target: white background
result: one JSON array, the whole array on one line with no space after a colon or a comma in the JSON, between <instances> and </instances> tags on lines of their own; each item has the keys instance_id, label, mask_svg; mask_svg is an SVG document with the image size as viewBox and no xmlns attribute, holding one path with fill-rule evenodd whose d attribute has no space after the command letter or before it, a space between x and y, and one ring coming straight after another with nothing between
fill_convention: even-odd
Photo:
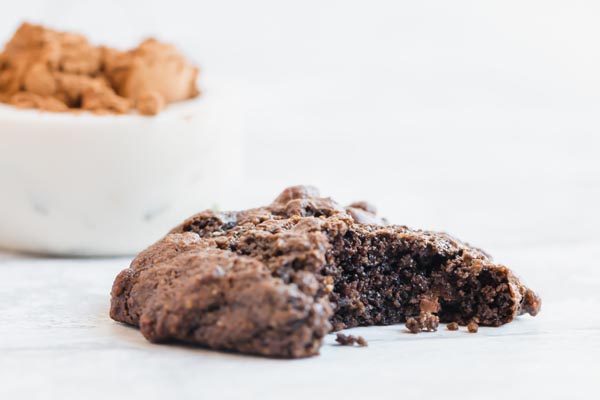
<instances>
[{"instance_id":1,"label":"white background","mask_svg":"<svg viewBox=\"0 0 600 400\"><path fill-rule=\"evenodd\" d=\"M600 223L599 213L587 213L600 199L599 127L600 85L600 3L593 1L452 1L401 2L311 1L293 2L271 1L25 1L7 2L0 14L0 38L7 40L21 21L28 20L87 34L94 42L127 47L150 35L176 43L201 66L200 86L225 81L243 97L242 110L231 109L245 120L247 137L246 178L258 189L247 188L246 194L224 206L240 207L267 202L288 184L311 183L320 187L322 192L346 202L360 198L368 199L396 223L451 231L463 237L477 239L480 245L525 243L600 238L593 228Z\"/></svg>"},{"instance_id":2,"label":"white background","mask_svg":"<svg viewBox=\"0 0 600 400\"><path fill-rule=\"evenodd\" d=\"M543 385L545 397L590 393L598 388L599 370L595 361L599 355L600 255L600 3L594 1L188 1L30 1L4 2L0 14L0 40L8 39L21 21L41 22L60 29L83 32L95 42L127 47L150 35L175 43L201 66L200 85L214 86L221 82L237 89L243 108L231 110L246 121L245 182L232 182L232 192L240 193L224 203L225 208L248 207L268 202L286 185L310 182L341 202L367 198L391 221L416 227L447 231L484 248L515 270L545 298L541 317L528 321L523 330L541 334L542 348L535 337L530 338L533 360L526 355L501 361L505 376L518 381L517 376L506 371L519 363L519 393L533 393L533 385ZM34 352L30 359L14 352L14 364L24 369L39 356ZM321 356L330 368L341 368L330 352ZM525 352L517 324L514 343L517 352ZM17 281L23 280L17 263L6 269ZM218 361L220 367L243 373L227 363L242 360L225 358ZM114 263L109 273L101 272L106 286L120 266ZM411 363L410 357L423 353L398 354L398 364ZM33 333L40 327L32 320L22 325ZM419 390L398 388L397 396L407 391L418 397ZM499 358L503 348L483 349ZM186 381L181 376L173 378L185 389ZM186 365L169 360L174 369ZM482 362L474 354L469 363ZM488 358L484 365L492 365L496 358ZM251 394L251 381L244 381ZM4 293L15 293L6 285Z\"/></svg>"}]
</instances>

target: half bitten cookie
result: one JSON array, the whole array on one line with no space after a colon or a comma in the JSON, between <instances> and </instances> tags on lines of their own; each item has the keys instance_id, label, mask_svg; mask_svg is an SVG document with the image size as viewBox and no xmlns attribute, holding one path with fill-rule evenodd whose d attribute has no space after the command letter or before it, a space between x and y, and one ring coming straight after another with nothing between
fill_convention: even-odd
<instances>
[{"instance_id":1,"label":"half bitten cookie","mask_svg":"<svg viewBox=\"0 0 600 400\"><path fill-rule=\"evenodd\" d=\"M392 225L377 217L374 207L361 201L344 208L329 198L321 198L317 190L311 187L300 186L287 189L269 206L237 212L204 211L188 219L157 243L138 255L129 267L118 275L112 288L111 317L115 320L138 326L146 338L154 342L176 340L212 348L268 356L293 358L317 355L323 337L331 331L357 326L395 324L411 319L422 321L425 330L437 326L437 322L477 323L484 326L498 326L511 321L521 313L537 314L542 303L539 297L521 283L507 267L494 263L487 254L446 234L410 229L404 226Z\"/></svg>"}]
</instances>

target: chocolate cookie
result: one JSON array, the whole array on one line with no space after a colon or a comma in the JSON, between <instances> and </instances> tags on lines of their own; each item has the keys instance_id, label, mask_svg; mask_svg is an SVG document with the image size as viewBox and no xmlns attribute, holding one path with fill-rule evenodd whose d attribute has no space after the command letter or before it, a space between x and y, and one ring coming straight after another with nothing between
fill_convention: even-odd
<instances>
[{"instance_id":1,"label":"chocolate cookie","mask_svg":"<svg viewBox=\"0 0 600 400\"><path fill-rule=\"evenodd\" d=\"M154 342L177 340L211 348L278 357L304 357L317 354L323 337L328 332L356 326L397 324L426 315L442 322L455 322L464 325L476 320L481 326L500 326L522 313L536 315L542 305L539 297L519 281L507 267L494 263L487 254L446 234L410 229L404 226L392 225L377 217L373 207L363 202L344 208L329 198L321 198L315 188L299 186L287 189L269 206L237 212L204 211L190 218L174 229L164 238L137 256L129 268L118 274L112 289L111 317L115 320L138 326L147 339Z\"/></svg>"}]
</instances>

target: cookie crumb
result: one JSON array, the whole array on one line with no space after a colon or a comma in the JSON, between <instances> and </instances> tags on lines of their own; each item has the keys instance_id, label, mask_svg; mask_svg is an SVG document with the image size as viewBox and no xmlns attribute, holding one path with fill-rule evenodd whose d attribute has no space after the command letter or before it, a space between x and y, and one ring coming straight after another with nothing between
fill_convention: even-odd
<instances>
[{"instance_id":1,"label":"cookie crumb","mask_svg":"<svg viewBox=\"0 0 600 400\"><path fill-rule=\"evenodd\" d=\"M411 333L416 334L420 332L420 325L418 321L414 318L410 317L408 318L407 318L405 326Z\"/></svg>"},{"instance_id":2,"label":"cookie crumb","mask_svg":"<svg viewBox=\"0 0 600 400\"><path fill-rule=\"evenodd\" d=\"M342 333L337 333L336 337L336 341L341 345L344 346L353 345L354 343L354 337L351 335L346 335Z\"/></svg>"},{"instance_id":3,"label":"cookie crumb","mask_svg":"<svg viewBox=\"0 0 600 400\"><path fill-rule=\"evenodd\" d=\"M439 316L435 315L430 312L421 312L419 320L420 328L425 331L430 332L437 331L439 324Z\"/></svg>"},{"instance_id":4,"label":"cookie crumb","mask_svg":"<svg viewBox=\"0 0 600 400\"><path fill-rule=\"evenodd\" d=\"M407 317L405 326L410 332L414 334L418 333L422 331L429 332L436 332L439 325L439 317L436 315L428 311L421 311L418 319L413 317Z\"/></svg>"},{"instance_id":5,"label":"cookie crumb","mask_svg":"<svg viewBox=\"0 0 600 400\"><path fill-rule=\"evenodd\" d=\"M541 299L536 293L529 289L527 289L524 294L521 305L521 309L519 314L528 313L533 316L537 315L541 308Z\"/></svg>"},{"instance_id":6,"label":"cookie crumb","mask_svg":"<svg viewBox=\"0 0 600 400\"><path fill-rule=\"evenodd\" d=\"M479 326L475 321L471 321L467 326L468 332L471 333L476 333L478 330Z\"/></svg>"},{"instance_id":7,"label":"cookie crumb","mask_svg":"<svg viewBox=\"0 0 600 400\"><path fill-rule=\"evenodd\" d=\"M342 333L337 333L336 336L336 340L340 345L345 346L353 346L354 344L358 344L359 346L364 347L368 346L368 344L366 340L361 336L356 337L352 335L346 335Z\"/></svg>"},{"instance_id":8,"label":"cookie crumb","mask_svg":"<svg viewBox=\"0 0 600 400\"><path fill-rule=\"evenodd\" d=\"M446 325L446 328L451 331L455 331L459 329L459 326L457 322L451 322Z\"/></svg>"}]
</instances>

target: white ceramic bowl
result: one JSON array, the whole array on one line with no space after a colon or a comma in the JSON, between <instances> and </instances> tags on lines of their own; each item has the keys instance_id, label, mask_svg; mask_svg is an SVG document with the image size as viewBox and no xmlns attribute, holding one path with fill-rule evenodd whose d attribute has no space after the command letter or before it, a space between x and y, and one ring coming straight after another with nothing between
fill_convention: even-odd
<instances>
[{"instance_id":1,"label":"white ceramic bowl","mask_svg":"<svg viewBox=\"0 0 600 400\"><path fill-rule=\"evenodd\" d=\"M136 253L162 236L171 228L193 213L218 205L224 184L232 184L240 169L241 146L240 127L233 110L206 93L198 99L172 105L156 117L145 117L135 114L121 116L84 114L46 113L0 105L0 247L36 253L63 255L126 255Z\"/></svg>"}]
</instances>

